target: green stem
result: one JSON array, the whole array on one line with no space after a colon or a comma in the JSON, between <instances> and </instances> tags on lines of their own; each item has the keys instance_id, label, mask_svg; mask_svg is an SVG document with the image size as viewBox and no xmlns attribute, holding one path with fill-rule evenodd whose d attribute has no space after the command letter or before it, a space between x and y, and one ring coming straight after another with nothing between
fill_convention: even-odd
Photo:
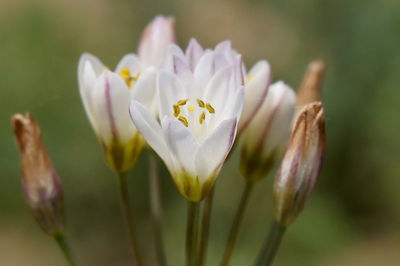
<instances>
[{"instance_id":1,"label":"green stem","mask_svg":"<svg viewBox=\"0 0 400 266\"><path fill-rule=\"evenodd\" d=\"M64 236L65 235L60 233L55 235L54 238L62 251L66 259L71 266L75 266L76 264L72 256L70 247L69 246L68 242Z\"/></svg>"},{"instance_id":2,"label":"green stem","mask_svg":"<svg viewBox=\"0 0 400 266\"><path fill-rule=\"evenodd\" d=\"M158 165L157 160L154 154L150 154L149 159L149 164L150 172L149 176L150 182L150 193L151 209L153 229L155 245L157 261L159 266L163 266L167 265L166 258L163 245L162 222L162 215L161 202L160 198L161 198L159 183Z\"/></svg>"},{"instance_id":3,"label":"green stem","mask_svg":"<svg viewBox=\"0 0 400 266\"><path fill-rule=\"evenodd\" d=\"M197 202L193 202L189 201L188 204L187 228L186 235L186 266L193 266L195 265L197 246L198 239L199 223L199 205L201 205Z\"/></svg>"},{"instance_id":4,"label":"green stem","mask_svg":"<svg viewBox=\"0 0 400 266\"><path fill-rule=\"evenodd\" d=\"M250 181L246 181L246 184L242 194L240 202L229 234L222 260L220 266L227 266L231 257L239 230L240 226L247 203L253 187L253 183Z\"/></svg>"},{"instance_id":5,"label":"green stem","mask_svg":"<svg viewBox=\"0 0 400 266\"><path fill-rule=\"evenodd\" d=\"M132 254L134 263L136 266L140 266L142 265L140 256L137 245L135 240L134 227L133 219L131 213L131 207L129 201L129 197L127 185L127 174L125 173L119 173L119 179L121 199L121 205L123 213L127 227L130 241Z\"/></svg>"},{"instance_id":6,"label":"green stem","mask_svg":"<svg viewBox=\"0 0 400 266\"><path fill-rule=\"evenodd\" d=\"M259 253L257 261L255 265L258 266L265 266L272 265L274 259L286 229L287 228L280 225L274 220L273 220L269 233L266 238L262 248Z\"/></svg>"},{"instance_id":7,"label":"green stem","mask_svg":"<svg viewBox=\"0 0 400 266\"><path fill-rule=\"evenodd\" d=\"M214 189L212 189L206 199L203 211L202 219L201 224L201 228L200 241L199 252L197 260L197 266L203 266L205 262L206 258L206 253L208 241L210 224L211 215L213 199Z\"/></svg>"}]
</instances>

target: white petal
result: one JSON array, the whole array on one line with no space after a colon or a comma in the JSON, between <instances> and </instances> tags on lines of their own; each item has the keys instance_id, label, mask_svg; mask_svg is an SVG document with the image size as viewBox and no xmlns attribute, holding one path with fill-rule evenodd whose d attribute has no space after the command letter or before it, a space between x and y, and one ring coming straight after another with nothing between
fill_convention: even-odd
<instances>
[{"instance_id":1,"label":"white petal","mask_svg":"<svg viewBox=\"0 0 400 266\"><path fill-rule=\"evenodd\" d=\"M175 164L173 159L170 155L170 152L164 140L164 139L161 127L152 113L144 106L140 103L132 99L130 106L130 116L136 127L146 141L151 147L160 157L164 162L171 172L175 172Z\"/></svg>"},{"instance_id":2,"label":"white petal","mask_svg":"<svg viewBox=\"0 0 400 266\"><path fill-rule=\"evenodd\" d=\"M143 32L140 39L138 47L138 54L144 67L154 66L158 68L165 59L167 52L169 44L175 42L175 38L174 19L170 17L166 17L158 15L148 25Z\"/></svg>"},{"instance_id":3,"label":"white petal","mask_svg":"<svg viewBox=\"0 0 400 266\"><path fill-rule=\"evenodd\" d=\"M217 73L213 76L206 89L205 88L204 100L212 105L215 110L215 115L220 116L225 108L229 108L228 104L230 104L228 101L234 89L232 87L232 80L233 70L231 66L226 68L222 69Z\"/></svg>"},{"instance_id":4,"label":"white petal","mask_svg":"<svg viewBox=\"0 0 400 266\"><path fill-rule=\"evenodd\" d=\"M87 53L81 55L78 65L78 79L80 95L87 115L92 126L98 135L98 128L93 109L93 99L94 89L98 74L99 76L103 65L100 60L96 57Z\"/></svg>"},{"instance_id":5,"label":"white petal","mask_svg":"<svg viewBox=\"0 0 400 266\"><path fill-rule=\"evenodd\" d=\"M157 106L155 97L156 93L156 82L157 72L155 68L149 67L143 72L141 74L137 82L131 90L131 98L141 103L147 107L151 110L153 114L156 114Z\"/></svg>"},{"instance_id":6,"label":"white petal","mask_svg":"<svg viewBox=\"0 0 400 266\"><path fill-rule=\"evenodd\" d=\"M182 171L186 172L190 176L195 176L195 170L194 159L198 148L198 144L196 139L190 131L178 120L169 118L165 116L162 120L162 127L165 140L168 146L180 165Z\"/></svg>"},{"instance_id":7,"label":"white petal","mask_svg":"<svg viewBox=\"0 0 400 266\"><path fill-rule=\"evenodd\" d=\"M226 104L220 116L218 116L218 120L216 122L218 125L219 121L221 121L233 118L239 120L239 119L241 115L244 102L244 89L243 87L239 87L239 89L234 92L232 97L228 104Z\"/></svg>"},{"instance_id":8,"label":"white petal","mask_svg":"<svg viewBox=\"0 0 400 266\"><path fill-rule=\"evenodd\" d=\"M203 55L204 51L202 47L197 41L196 39L192 38L191 38L189 42L188 46L185 53L186 55L187 61L192 72L194 72L195 67L197 64L202 55Z\"/></svg>"},{"instance_id":9,"label":"white petal","mask_svg":"<svg viewBox=\"0 0 400 266\"><path fill-rule=\"evenodd\" d=\"M207 137L199 147L196 156L195 161L197 173L201 182L203 182L212 175L216 175L219 171L231 148L236 134L236 128L237 122L235 118L223 121L214 131L212 134Z\"/></svg>"},{"instance_id":10,"label":"white petal","mask_svg":"<svg viewBox=\"0 0 400 266\"><path fill-rule=\"evenodd\" d=\"M118 75L107 70L101 74L96 83L93 101L93 106L94 112L98 126L98 131L101 137L106 144L109 144L115 137L125 143L129 141L136 130L129 116L129 110L130 94L127 86L124 80Z\"/></svg>"},{"instance_id":11,"label":"white petal","mask_svg":"<svg viewBox=\"0 0 400 266\"><path fill-rule=\"evenodd\" d=\"M271 78L271 74L270 67L267 61L259 61L250 71L248 74L248 81L245 85L244 105L243 110L237 131L241 132L255 115L261 106L265 99L267 94L270 83Z\"/></svg>"},{"instance_id":12,"label":"white petal","mask_svg":"<svg viewBox=\"0 0 400 266\"><path fill-rule=\"evenodd\" d=\"M185 88L189 89L193 84L193 74L186 62L184 61L180 58L176 56L173 56L174 68L174 72L179 78Z\"/></svg>"},{"instance_id":13,"label":"white petal","mask_svg":"<svg viewBox=\"0 0 400 266\"><path fill-rule=\"evenodd\" d=\"M199 98L202 95L204 90L207 86L215 72L215 66L213 61L214 56L213 52L209 51L206 51L200 59L195 68L194 72L195 86L192 87L193 91L192 90L190 94L195 98Z\"/></svg>"},{"instance_id":14,"label":"white petal","mask_svg":"<svg viewBox=\"0 0 400 266\"><path fill-rule=\"evenodd\" d=\"M184 88L179 80L176 75L167 71L159 71L157 80L158 100L159 104L158 105L160 109L159 114L160 119L164 117L165 115L171 117L173 116L173 105L177 103L178 100L182 100L187 98L188 96Z\"/></svg>"},{"instance_id":15,"label":"white petal","mask_svg":"<svg viewBox=\"0 0 400 266\"><path fill-rule=\"evenodd\" d=\"M140 62L136 55L132 53L125 55L119 62L115 70L115 73L120 74L122 68L128 68L132 77L134 77L136 76L138 72L140 72L142 67L141 66Z\"/></svg>"},{"instance_id":16,"label":"white petal","mask_svg":"<svg viewBox=\"0 0 400 266\"><path fill-rule=\"evenodd\" d=\"M174 56L175 56L181 59L186 62L186 58L183 52L180 47L175 44L171 44L168 48L167 56L161 68L161 69L166 70L173 73L174 71Z\"/></svg>"}]
</instances>

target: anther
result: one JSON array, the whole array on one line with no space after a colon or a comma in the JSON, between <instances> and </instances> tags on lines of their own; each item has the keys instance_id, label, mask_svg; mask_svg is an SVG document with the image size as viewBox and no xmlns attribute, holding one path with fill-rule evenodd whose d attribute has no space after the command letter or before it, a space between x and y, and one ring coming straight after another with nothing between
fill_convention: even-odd
<instances>
[{"instance_id":1,"label":"anther","mask_svg":"<svg viewBox=\"0 0 400 266\"><path fill-rule=\"evenodd\" d=\"M186 118L182 116L179 116L178 119L184 126L188 127L188 122Z\"/></svg>"},{"instance_id":2,"label":"anther","mask_svg":"<svg viewBox=\"0 0 400 266\"><path fill-rule=\"evenodd\" d=\"M209 112L211 114L215 113L215 109L212 107L210 103L206 103L205 107Z\"/></svg>"},{"instance_id":3,"label":"anther","mask_svg":"<svg viewBox=\"0 0 400 266\"><path fill-rule=\"evenodd\" d=\"M197 99L196 100L200 108L204 108L205 107L205 103L201 100Z\"/></svg>"},{"instance_id":4,"label":"anther","mask_svg":"<svg viewBox=\"0 0 400 266\"><path fill-rule=\"evenodd\" d=\"M202 124L205 119L205 112L202 112L199 118L199 123Z\"/></svg>"},{"instance_id":5,"label":"anther","mask_svg":"<svg viewBox=\"0 0 400 266\"><path fill-rule=\"evenodd\" d=\"M180 109L178 105L174 104L173 106L174 116L177 117L178 117L180 113Z\"/></svg>"},{"instance_id":6,"label":"anther","mask_svg":"<svg viewBox=\"0 0 400 266\"><path fill-rule=\"evenodd\" d=\"M185 99L183 100L179 100L177 103L177 105L181 106L186 104L188 100L189 99Z\"/></svg>"}]
</instances>

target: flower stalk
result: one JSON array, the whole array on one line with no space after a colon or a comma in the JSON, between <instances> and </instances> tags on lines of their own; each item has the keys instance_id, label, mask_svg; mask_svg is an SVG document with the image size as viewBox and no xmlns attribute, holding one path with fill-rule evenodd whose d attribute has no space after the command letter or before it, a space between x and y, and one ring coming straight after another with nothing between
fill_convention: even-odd
<instances>
[{"instance_id":1,"label":"flower stalk","mask_svg":"<svg viewBox=\"0 0 400 266\"><path fill-rule=\"evenodd\" d=\"M273 262L278 249L282 240L286 227L282 226L277 223L275 219L274 219L271 225L270 230L260 251L257 260L255 264L255 266L267 266L272 265Z\"/></svg>"},{"instance_id":2,"label":"flower stalk","mask_svg":"<svg viewBox=\"0 0 400 266\"><path fill-rule=\"evenodd\" d=\"M159 183L158 163L156 158L154 154L150 154L149 159L149 169L150 171L149 175L150 185L150 194L151 210L153 230L157 261L159 266L163 266L167 265L165 253L163 245L162 222L162 213L160 197L161 198Z\"/></svg>"},{"instance_id":3,"label":"flower stalk","mask_svg":"<svg viewBox=\"0 0 400 266\"><path fill-rule=\"evenodd\" d=\"M121 205L124 218L126 223L130 241L133 260L136 266L141 266L142 264L140 255L137 244L136 243L134 229L134 222L131 213L131 207L129 201L129 195L127 185L127 173L125 172L123 173L119 173L119 180L121 200Z\"/></svg>"},{"instance_id":4,"label":"flower stalk","mask_svg":"<svg viewBox=\"0 0 400 266\"><path fill-rule=\"evenodd\" d=\"M243 215L247 205L249 197L251 194L254 183L250 181L246 181L246 184L242 194L238 208L232 225L226 245L222 260L220 266L227 266L229 263L234 248L241 223L243 219Z\"/></svg>"},{"instance_id":5,"label":"flower stalk","mask_svg":"<svg viewBox=\"0 0 400 266\"><path fill-rule=\"evenodd\" d=\"M73 258L71 251L70 246L67 240L64 235L63 233L54 235L54 238L58 245L62 251L64 255L70 266L76 266L75 260Z\"/></svg>"},{"instance_id":6,"label":"flower stalk","mask_svg":"<svg viewBox=\"0 0 400 266\"><path fill-rule=\"evenodd\" d=\"M206 254L208 243L210 224L211 217L212 207L214 192L214 187L210 192L206 199L203 207L203 211L201 225L200 241L199 248L199 252L197 262L197 266L203 266L206 260Z\"/></svg>"},{"instance_id":7,"label":"flower stalk","mask_svg":"<svg viewBox=\"0 0 400 266\"><path fill-rule=\"evenodd\" d=\"M197 248L199 228L199 216L200 204L201 203L188 201L187 225L186 238L186 266L195 266L196 262L197 252Z\"/></svg>"}]
</instances>

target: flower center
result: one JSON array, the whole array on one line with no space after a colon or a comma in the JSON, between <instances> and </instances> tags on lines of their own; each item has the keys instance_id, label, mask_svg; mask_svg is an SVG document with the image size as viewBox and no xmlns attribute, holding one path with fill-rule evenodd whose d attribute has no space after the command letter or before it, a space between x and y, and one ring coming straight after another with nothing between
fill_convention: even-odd
<instances>
[{"instance_id":1,"label":"flower center","mask_svg":"<svg viewBox=\"0 0 400 266\"><path fill-rule=\"evenodd\" d=\"M206 118L206 113L209 113L209 115L215 114L215 110L210 103L207 103L199 99L196 99L197 105L197 110L196 105L191 103L188 98L187 99L179 100L174 104L172 106L174 117L176 117L181 123L187 127L189 127L189 122L193 122L192 121L194 117L198 117L198 122L201 126L203 124Z\"/></svg>"},{"instance_id":2,"label":"flower center","mask_svg":"<svg viewBox=\"0 0 400 266\"><path fill-rule=\"evenodd\" d=\"M140 72L137 72L135 76L132 76L129 69L126 67L125 67L121 69L119 74L121 78L123 78L125 81L129 89L133 85L132 82L137 82L140 76Z\"/></svg>"}]
</instances>

